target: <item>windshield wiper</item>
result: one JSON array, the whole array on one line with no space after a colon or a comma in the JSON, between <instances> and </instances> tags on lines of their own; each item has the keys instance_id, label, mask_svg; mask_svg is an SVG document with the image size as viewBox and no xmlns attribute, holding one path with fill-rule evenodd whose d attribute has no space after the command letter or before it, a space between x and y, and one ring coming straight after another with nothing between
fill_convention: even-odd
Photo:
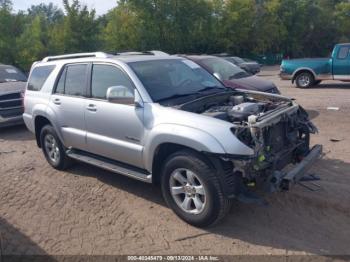
<instances>
[{"instance_id":1,"label":"windshield wiper","mask_svg":"<svg viewBox=\"0 0 350 262\"><path fill-rule=\"evenodd\" d=\"M206 87L202 89L197 91L196 94L200 94L208 91L215 91L215 92L219 90L224 90L222 91L226 90L224 91L228 90L227 88L223 87L216 86L214 87Z\"/></svg>"},{"instance_id":2,"label":"windshield wiper","mask_svg":"<svg viewBox=\"0 0 350 262\"><path fill-rule=\"evenodd\" d=\"M156 102L160 102L173 99L190 96L198 97L199 96L203 96L204 93L210 90L210 91L215 90L215 92L209 92L209 94L215 93L219 90L227 91L228 89L224 87L220 87L216 86L217 87L208 87L204 88L192 93L180 94L175 94L168 97L162 98L157 100Z\"/></svg>"},{"instance_id":3,"label":"windshield wiper","mask_svg":"<svg viewBox=\"0 0 350 262\"><path fill-rule=\"evenodd\" d=\"M168 97L163 98L156 100L156 102L160 102L173 99L179 98L183 97L196 95L196 93L189 93L185 94L175 94Z\"/></svg>"}]
</instances>

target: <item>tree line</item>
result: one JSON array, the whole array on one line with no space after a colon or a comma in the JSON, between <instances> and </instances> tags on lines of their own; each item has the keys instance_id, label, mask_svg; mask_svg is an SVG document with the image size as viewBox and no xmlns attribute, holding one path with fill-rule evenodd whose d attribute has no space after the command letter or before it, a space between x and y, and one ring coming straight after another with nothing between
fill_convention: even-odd
<instances>
[{"instance_id":1,"label":"tree line","mask_svg":"<svg viewBox=\"0 0 350 262\"><path fill-rule=\"evenodd\" d=\"M63 11L51 3L30 6L29 10L14 12L11 0L0 0L0 63L14 64L27 71L33 62L49 55L100 50L113 53L120 51L141 50L160 50L171 53L229 53L245 56L276 54L292 57L313 56L327 56L335 42L350 42L350 0L344 0L153 0L116 0L116 7L103 16L97 16L94 9L90 10L78 0L63 0Z\"/></svg>"}]
</instances>

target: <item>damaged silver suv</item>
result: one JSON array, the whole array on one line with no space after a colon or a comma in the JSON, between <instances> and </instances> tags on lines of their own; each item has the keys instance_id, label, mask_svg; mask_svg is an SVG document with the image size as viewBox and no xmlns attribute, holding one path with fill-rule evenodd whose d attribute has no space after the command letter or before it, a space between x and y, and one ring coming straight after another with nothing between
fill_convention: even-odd
<instances>
[{"instance_id":1,"label":"damaged silver suv","mask_svg":"<svg viewBox=\"0 0 350 262\"><path fill-rule=\"evenodd\" d=\"M316 159L321 155L322 147L317 145L309 149L310 133L318 132L304 110L293 101L282 96L248 91L227 89L218 80L192 61L179 57L151 55L110 55L103 53L84 53L62 56L48 57L32 66L24 102L25 106L24 120L28 128L35 133L37 142L51 166L60 170L67 168L74 160L83 162L142 181L160 185L165 201L180 218L193 225L200 227L208 226L220 220L229 210L233 199L251 202L257 199L248 186L262 187L271 192L286 190L301 178Z\"/></svg>"}]
</instances>

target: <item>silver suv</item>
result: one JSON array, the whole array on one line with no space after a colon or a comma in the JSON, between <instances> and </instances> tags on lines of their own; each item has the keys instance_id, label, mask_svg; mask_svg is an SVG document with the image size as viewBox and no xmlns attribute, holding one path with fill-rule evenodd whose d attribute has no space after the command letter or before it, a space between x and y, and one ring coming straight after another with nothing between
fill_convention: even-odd
<instances>
[{"instance_id":1,"label":"silver suv","mask_svg":"<svg viewBox=\"0 0 350 262\"><path fill-rule=\"evenodd\" d=\"M250 187L262 187L269 191L287 190L292 182L297 182L321 153L322 148L319 144L309 150L310 133L318 131L309 120L306 112L291 100L282 96L225 88L222 83L198 65L184 58L162 55L110 55L103 53L84 53L46 58L32 66L24 102L25 106L24 120L28 128L35 133L38 146L42 148L47 161L56 169L63 170L76 160L94 165L116 173L160 186L165 200L177 215L190 224L201 227L210 225L220 220L228 212L233 199L249 202L260 202L260 198L252 191ZM294 164L294 168L285 170L288 164Z\"/></svg>"}]
</instances>

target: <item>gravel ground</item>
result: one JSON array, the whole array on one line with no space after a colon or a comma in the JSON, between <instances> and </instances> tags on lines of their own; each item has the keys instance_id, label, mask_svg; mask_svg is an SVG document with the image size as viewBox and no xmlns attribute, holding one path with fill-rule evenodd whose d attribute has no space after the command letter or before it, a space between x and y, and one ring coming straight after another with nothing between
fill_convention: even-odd
<instances>
[{"instance_id":1,"label":"gravel ground","mask_svg":"<svg viewBox=\"0 0 350 262\"><path fill-rule=\"evenodd\" d=\"M219 225L205 230L192 227L181 221L166 207L158 188L83 164L76 165L65 172L57 172L47 164L31 133L23 127L6 128L0 131L0 238L3 254L53 254L57 255L148 254L209 254L224 255L257 254L278 254L282 255L301 254L336 255L345 254L350 255L350 167L350 85L336 82L326 82L317 87L309 89L297 89L288 81L280 81L277 75L279 67L266 67L260 75L275 82L283 94L294 98L307 109L321 133L312 138L312 143L320 143L324 145L325 157L317 163L311 171L323 179L317 183L322 187L318 192L312 192L300 186L295 186L290 192L273 194L265 196L270 205L266 207L235 203L226 219ZM328 106L340 107L338 111L327 111Z\"/></svg>"}]
</instances>

